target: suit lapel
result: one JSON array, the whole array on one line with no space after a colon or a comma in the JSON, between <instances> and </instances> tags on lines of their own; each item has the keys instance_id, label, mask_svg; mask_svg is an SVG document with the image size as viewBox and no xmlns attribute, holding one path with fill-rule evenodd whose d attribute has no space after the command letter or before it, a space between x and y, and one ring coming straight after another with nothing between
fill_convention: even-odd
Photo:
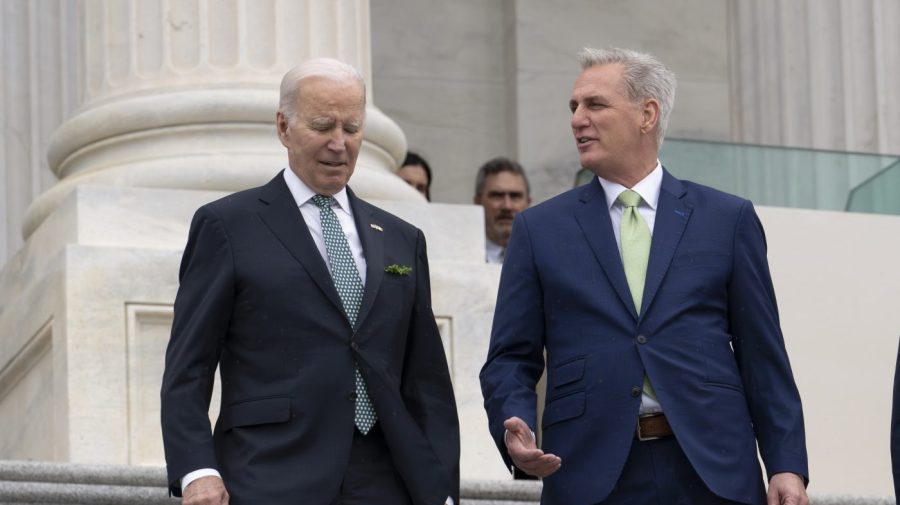
<instances>
[{"instance_id":1,"label":"suit lapel","mask_svg":"<svg viewBox=\"0 0 900 505\"><path fill-rule=\"evenodd\" d=\"M356 197L348 186L347 191L366 260L366 275L363 301L357 317L357 328L361 325L371 310L384 275L383 265L384 261L384 233L381 226L383 223L376 222L372 206ZM378 229L370 225L378 225Z\"/></svg>"},{"instance_id":2,"label":"suit lapel","mask_svg":"<svg viewBox=\"0 0 900 505\"><path fill-rule=\"evenodd\" d=\"M616 243L605 195L596 177L590 184L586 185L579 199L581 204L575 209L575 216L596 258L601 265L612 286L633 317L637 320L637 313L628 286L619 250Z\"/></svg>"},{"instance_id":3,"label":"suit lapel","mask_svg":"<svg viewBox=\"0 0 900 505\"><path fill-rule=\"evenodd\" d=\"M262 220L295 259L299 262L330 301L344 314L343 307L326 264L313 239L298 207L283 178L283 174L279 172L277 176L261 189L260 200L264 205L258 214Z\"/></svg>"},{"instance_id":4,"label":"suit lapel","mask_svg":"<svg viewBox=\"0 0 900 505\"><path fill-rule=\"evenodd\" d=\"M685 193L684 186L680 181L664 171L660 194L657 208L642 302L642 315L646 313L650 306L669 267L692 212L690 204L684 197Z\"/></svg>"}]
</instances>

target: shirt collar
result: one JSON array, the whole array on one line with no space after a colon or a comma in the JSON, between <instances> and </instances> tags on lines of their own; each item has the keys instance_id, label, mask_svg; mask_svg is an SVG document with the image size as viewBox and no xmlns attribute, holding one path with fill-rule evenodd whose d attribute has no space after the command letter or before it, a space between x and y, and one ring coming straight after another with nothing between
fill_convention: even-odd
<instances>
[{"instance_id":1,"label":"shirt collar","mask_svg":"<svg viewBox=\"0 0 900 505\"><path fill-rule=\"evenodd\" d=\"M661 163L657 159L657 164L653 171L635 185L631 189L639 194L645 203L655 210L657 206L660 192L663 174ZM597 176L598 180L604 191L608 207L612 208L620 194L628 188Z\"/></svg>"},{"instance_id":2,"label":"shirt collar","mask_svg":"<svg viewBox=\"0 0 900 505\"><path fill-rule=\"evenodd\" d=\"M289 168L283 171L285 181L298 207L308 203L312 197L318 194L310 188ZM351 211L346 186L337 193L333 197L340 208L350 215Z\"/></svg>"},{"instance_id":3,"label":"shirt collar","mask_svg":"<svg viewBox=\"0 0 900 505\"><path fill-rule=\"evenodd\" d=\"M495 243L489 239L485 238L486 245L486 249L487 253L499 257L503 250L504 250L504 246Z\"/></svg>"}]
</instances>

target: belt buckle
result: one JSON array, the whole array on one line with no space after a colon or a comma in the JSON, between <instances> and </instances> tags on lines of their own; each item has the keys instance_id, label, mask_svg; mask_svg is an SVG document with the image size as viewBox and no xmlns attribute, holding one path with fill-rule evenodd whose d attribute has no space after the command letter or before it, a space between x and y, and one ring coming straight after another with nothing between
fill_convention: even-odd
<instances>
[{"instance_id":1,"label":"belt buckle","mask_svg":"<svg viewBox=\"0 0 900 505\"><path fill-rule=\"evenodd\" d=\"M643 436L640 423L640 417L637 422L636 431L636 436L639 441L650 441L658 439L662 437L654 436Z\"/></svg>"}]
</instances>

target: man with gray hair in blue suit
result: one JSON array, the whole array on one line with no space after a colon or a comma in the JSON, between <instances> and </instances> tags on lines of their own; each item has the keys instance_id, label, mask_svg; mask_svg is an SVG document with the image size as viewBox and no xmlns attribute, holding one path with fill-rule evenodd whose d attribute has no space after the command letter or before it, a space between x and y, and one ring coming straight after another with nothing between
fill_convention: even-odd
<instances>
[{"instance_id":1,"label":"man with gray hair in blue suit","mask_svg":"<svg viewBox=\"0 0 900 505\"><path fill-rule=\"evenodd\" d=\"M698 504L806 505L807 459L802 407L785 348L767 259L764 232L750 201L674 177L659 163L658 154L674 99L676 76L651 55L623 49L585 49L580 55L582 68L569 101L573 139L583 166L597 175L590 182L524 211L515 220L503 268L487 360L480 375L492 435L506 463L544 479L542 503L623 505ZM535 447L535 385L546 365L547 377L546 404L542 419L542 449ZM757 444L768 475L768 497L757 457Z\"/></svg>"}]
</instances>

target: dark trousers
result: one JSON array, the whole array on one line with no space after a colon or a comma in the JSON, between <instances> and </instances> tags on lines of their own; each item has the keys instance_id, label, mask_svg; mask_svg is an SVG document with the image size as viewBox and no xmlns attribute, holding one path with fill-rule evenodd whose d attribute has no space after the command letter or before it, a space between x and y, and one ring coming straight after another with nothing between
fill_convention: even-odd
<instances>
[{"instance_id":1,"label":"dark trousers","mask_svg":"<svg viewBox=\"0 0 900 505\"><path fill-rule=\"evenodd\" d=\"M376 504L411 505L412 503L401 477L394 466L389 449L384 438L380 425L377 423L365 436L354 428L354 439L349 464L338 495L331 505L369 505Z\"/></svg>"},{"instance_id":2,"label":"dark trousers","mask_svg":"<svg viewBox=\"0 0 900 505\"><path fill-rule=\"evenodd\" d=\"M668 437L660 439L647 441L634 441L622 474L609 497L599 505L735 505L739 503L718 497L707 487L692 466L674 437ZM751 505L765 505L766 499L762 481L760 481L758 496Z\"/></svg>"}]
</instances>

